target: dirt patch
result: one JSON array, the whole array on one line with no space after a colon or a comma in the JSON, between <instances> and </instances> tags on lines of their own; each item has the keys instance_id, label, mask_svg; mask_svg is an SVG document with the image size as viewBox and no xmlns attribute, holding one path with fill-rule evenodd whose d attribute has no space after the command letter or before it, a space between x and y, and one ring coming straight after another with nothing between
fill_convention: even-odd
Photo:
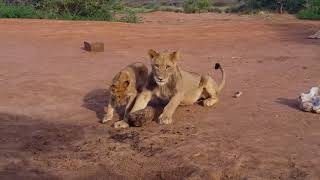
<instances>
[{"instance_id":1,"label":"dirt patch","mask_svg":"<svg viewBox=\"0 0 320 180\"><path fill-rule=\"evenodd\" d=\"M173 179L171 180L186 179L193 177L191 176L196 176L196 173L197 175L199 171L200 170L194 167L185 166L183 167L178 167L172 170L165 171L159 172L158 172L156 176L157 177L156 179L160 180Z\"/></svg>"}]
</instances>

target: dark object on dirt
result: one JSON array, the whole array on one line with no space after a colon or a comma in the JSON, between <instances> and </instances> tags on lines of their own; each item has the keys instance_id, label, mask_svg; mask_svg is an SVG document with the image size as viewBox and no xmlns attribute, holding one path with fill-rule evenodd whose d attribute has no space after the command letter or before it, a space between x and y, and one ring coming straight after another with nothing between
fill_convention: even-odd
<instances>
[{"instance_id":1,"label":"dark object on dirt","mask_svg":"<svg viewBox=\"0 0 320 180\"><path fill-rule=\"evenodd\" d=\"M104 43L100 42L89 42L85 41L84 44L84 48L86 51L93 52L104 52Z\"/></svg>"},{"instance_id":2,"label":"dark object on dirt","mask_svg":"<svg viewBox=\"0 0 320 180\"><path fill-rule=\"evenodd\" d=\"M315 34L308 37L310 39L320 39L320 31L316 32Z\"/></svg>"},{"instance_id":3,"label":"dark object on dirt","mask_svg":"<svg viewBox=\"0 0 320 180\"><path fill-rule=\"evenodd\" d=\"M237 93L236 91L233 97L235 98L239 98L242 94L242 92L241 91L237 91Z\"/></svg>"},{"instance_id":4,"label":"dark object on dirt","mask_svg":"<svg viewBox=\"0 0 320 180\"><path fill-rule=\"evenodd\" d=\"M157 112L155 108L149 106L144 109L131 113L128 116L128 122L130 126L139 127L140 127L155 119Z\"/></svg>"},{"instance_id":5,"label":"dark object on dirt","mask_svg":"<svg viewBox=\"0 0 320 180\"><path fill-rule=\"evenodd\" d=\"M215 69L217 69L221 68L221 65L218 63L215 64Z\"/></svg>"}]
</instances>

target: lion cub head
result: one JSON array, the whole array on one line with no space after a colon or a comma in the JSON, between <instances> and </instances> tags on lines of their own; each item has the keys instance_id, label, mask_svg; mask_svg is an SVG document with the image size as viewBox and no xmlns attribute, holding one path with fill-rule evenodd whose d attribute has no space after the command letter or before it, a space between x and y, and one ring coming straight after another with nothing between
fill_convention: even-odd
<instances>
[{"instance_id":1,"label":"lion cub head","mask_svg":"<svg viewBox=\"0 0 320 180\"><path fill-rule=\"evenodd\" d=\"M118 104L120 104L124 102L127 96L128 91L130 83L130 76L128 72L122 71L121 71L113 78L112 83L110 87L110 95L112 96L112 100L113 100Z\"/></svg>"},{"instance_id":2,"label":"lion cub head","mask_svg":"<svg viewBox=\"0 0 320 180\"><path fill-rule=\"evenodd\" d=\"M149 57L150 55L152 70L152 74L153 78L157 85L162 86L163 86L168 83L170 78L177 70L177 62L180 58L180 53L177 51L170 53L159 53L152 49L148 51Z\"/></svg>"}]
</instances>

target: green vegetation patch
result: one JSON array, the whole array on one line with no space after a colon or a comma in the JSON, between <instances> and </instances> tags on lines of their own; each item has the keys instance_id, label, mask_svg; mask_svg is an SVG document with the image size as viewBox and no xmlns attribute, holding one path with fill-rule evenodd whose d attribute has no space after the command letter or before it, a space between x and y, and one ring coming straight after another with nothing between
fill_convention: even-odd
<instances>
[{"instance_id":1,"label":"green vegetation patch","mask_svg":"<svg viewBox=\"0 0 320 180\"><path fill-rule=\"evenodd\" d=\"M124 7L122 1L118 0L32 0L27 3L14 3L16 4L5 3L0 0L0 18L30 18L53 19L82 20L114 21L118 21L131 23L135 23L140 22L140 18L136 16L136 12L130 10ZM121 14L120 18L115 18L117 13Z\"/></svg>"}]
</instances>

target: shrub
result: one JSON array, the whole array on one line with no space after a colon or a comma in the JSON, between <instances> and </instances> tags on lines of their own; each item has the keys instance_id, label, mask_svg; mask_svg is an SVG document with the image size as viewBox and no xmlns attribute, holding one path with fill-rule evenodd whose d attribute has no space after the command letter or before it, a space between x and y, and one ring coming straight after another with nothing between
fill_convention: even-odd
<instances>
[{"instance_id":1,"label":"shrub","mask_svg":"<svg viewBox=\"0 0 320 180\"><path fill-rule=\"evenodd\" d=\"M160 6L158 10L161 11L175 12L180 13L184 11L183 8L174 6Z\"/></svg>"},{"instance_id":2,"label":"shrub","mask_svg":"<svg viewBox=\"0 0 320 180\"><path fill-rule=\"evenodd\" d=\"M216 7L214 8L209 9L209 12L220 13L224 12L219 8Z\"/></svg>"},{"instance_id":3,"label":"shrub","mask_svg":"<svg viewBox=\"0 0 320 180\"><path fill-rule=\"evenodd\" d=\"M242 3L236 4L232 6L225 9L225 13L238 13L240 12L245 13L249 13L250 10L248 9L246 4L243 2ZM252 13L252 10L251 11Z\"/></svg>"},{"instance_id":4,"label":"shrub","mask_svg":"<svg viewBox=\"0 0 320 180\"><path fill-rule=\"evenodd\" d=\"M130 12L126 10L126 15L119 19L114 18L117 12L124 11L124 7L121 0L6 0L7 4L2 1L0 13L0 17L23 18L34 18L57 19L80 20L92 20L111 21L115 21L132 22L134 23L139 22L139 18L137 17L135 12Z\"/></svg>"},{"instance_id":5,"label":"shrub","mask_svg":"<svg viewBox=\"0 0 320 180\"><path fill-rule=\"evenodd\" d=\"M209 11L213 4L211 0L185 0L183 5L184 11L184 12L189 13L194 13L205 12L209 12Z\"/></svg>"},{"instance_id":6,"label":"shrub","mask_svg":"<svg viewBox=\"0 0 320 180\"><path fill-rule=\"evenodd\" d=\"M33 0L33 3L34 7L40 10L48 12L50 14L54 14L58 16L59 16L81 17L86 18L93 18L97 20L113 20L115 10L121 9L121 6L120 1L114 0Z\"/></svg>"},{"instance_id":7,"label":"shrub","mask_svg":"<svg viewBox=\"0 0 320 180\"><path fill-rule=\"evenodd\" d=\"M152 9L157 10L160 6L160 4L155 0L153 0L149 2L145 7L145 8L150 9Z\"/></svg>"},{"instance_id":8,"label":"shrub","mask_svg":"<svg viewBox=\"0 0 320 180\"><path fill-rule=\"evenodd\" d=\"M285 9L290 13L296 13L300 11L302 9L303 9L306 2L306 0L287 0L286 2Z\"/></svg>"},{"instance_id":9,"label":"shrub","mask_svg":"<svg viewBox=\"0 0 320 180\"><path fill-rule=\"evenodd\" d=\"M296 13L303 8L306 1L307 0L245 0L241 1L243 4L244 8L240 9L243 11L255 12L257 10L266 10L277 11L281 13L285 11L289 12L290 13Z\"/></svg>"},{"instance_id":10,"label":"shrub","mask_svg":"<svg viewBox=\"0 0 320 180\"><path fill-rule=\"evenodd\" d=\"M136 16L135 12L129 10L126 14L119 19L120 22L133 23L137 23L141 22L141 19L137 16Z\"/></svg>"},{"instance_id":11,"label":"shrub","mask_svg":"<svg viewBox=\"0 0 320 180\"><path fill-rule=\"evenodd\" d=\"M37 17L37 13L33 7L31 6L13 5L7 5L4 3L0 1L0 17L3 18L35 18Z\"/></svg>"},{"instance_id":12,"label":"shrub","mask_svg":"<svg viewBox=\"0 0 320 180\"><path fill-rule=\"evenodd\" d=\"M309 0L306 6L306 9L302 10L298 13L297 17L301 19L309 19L314 20L318 19L319 21L320 17L320 0Z\"/></svg>"}]
</instances>

